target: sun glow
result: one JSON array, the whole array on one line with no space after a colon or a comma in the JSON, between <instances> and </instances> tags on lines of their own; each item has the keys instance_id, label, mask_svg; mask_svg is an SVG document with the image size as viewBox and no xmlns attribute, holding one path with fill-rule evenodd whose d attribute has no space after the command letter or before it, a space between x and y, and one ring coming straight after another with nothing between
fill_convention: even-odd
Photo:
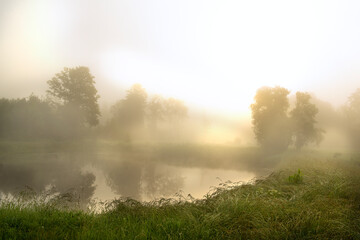
<instances>
[{"instance_id":1,"label":"sun glow","mask_svg":"<svg viewBox=\"0 0 360 240\"><path fill-rule=\"evenodd\" d=\"M215 110L224 113L246 113L251 102L258 83L254 82L245 83L241 80L233 81L222 76L213 69L206 69L204 72L203 69L190 69L185 66L172 64L140 54L134 51L122 50L112 50L103 55L101 63L105 75L119 86L129 86L135 83L139 83L152 94L161 94L167 97L173 97L181 99L187 103L200 107ZM246 91L243 90L246 85Z\"/></svg>"},{"instance_id":2,"label":"sun glow","mask_svg":"<svg viewBox=\"0 0 360 240\"><path fill-rule=\"evenodd\" d=\"M326 21L314 19L329 18L331 12L336 10L336 6L328 5L328 12L319 11L323 4L315 5L313 10L307 9L307 5L284 4L288 7L288 11L279 11L276 4L263 2L263 6L230 1L220 5L215 2L210 1L205 4L191 2L191 8L186 8L187 4L160 4L162 11L158 11L155 4L140 9L136 12L138 28L143 40L134 45L110 45L101 55L101 67L104 74L118 85L142 84L149 92L180 98L188 103L226 113L237 114L249 113L249 107L257 89L263 86L283 86L291 91L317 89L313 82L320 82L330 74L334 74L336 67L330 71L324 61L328 54L323 42L332 35L326 27ZM301 15L305 12L309 15L306 19ZM183 15L187 16L184 21L179 22ZM197 10L201 11L201 19ZM174 14L169 16L169 12Z\"/></svg>"},{"instance_id":3,"label":"sun glow","mask_svg":"<svg viewBox=\"0 0 360 240\"><path fill-rule=\"evenodd\" d=\"M231 73L223 70L219 67L208 65L209 66L189 67L188 65L177 62L167 62L159 57L154 57L135 51L128 49L111 49L103 54L101 58L101 68L105 76L119 86L129 86L135 83L140 83L151 94L161 94L167 97L173 97L181 99L187 103L199 107L216 111L220 113L240 115L248 114L250 110L249 107L258 88L265 85L275 86L276 85L286 86L291 89L296 87L296 83L287 81L286 77L276 80L265 71L253 72L245 69L241 71L236 69Z\"/></svg>"},{"instance_id":4,"label":"sun glow","mask_svg":"<svg viewBox=\"0 0 360 240\"><path fill-rule=\"evenodd\" d=\"M45 87L44 74L47 69L49 76L62 68L84 65L90 68L99 86L104 86L104 92L99 88L99 94L105 97L109 95L121 95L111 86L118 85L123 90L135 83L141 83L150 94L159 94L184 100L188 104L221 112L235 114L249 113L249 107L257 89L263 86L281 86L293 91L312 91L319 97L332 103L346 101L347 96L356 85L359 77L360 48L358 43L360 36L357 25L359 3L354 1L350 4L340 4L335 1L304 1L300 2L278 1L195 1L185 0L178 2L155 0L150 3L145 1L140 4L129 0L119 1L109 0L106 5L96 1L51 1L35 0L30 3L15 1L5 13L0 28L0 50L4 56L0 61L2 78L12 80L0 87L17 89L22 80L30 76ZM335 99L325 86L344 89Z\"/></svg>"}]
</instances>

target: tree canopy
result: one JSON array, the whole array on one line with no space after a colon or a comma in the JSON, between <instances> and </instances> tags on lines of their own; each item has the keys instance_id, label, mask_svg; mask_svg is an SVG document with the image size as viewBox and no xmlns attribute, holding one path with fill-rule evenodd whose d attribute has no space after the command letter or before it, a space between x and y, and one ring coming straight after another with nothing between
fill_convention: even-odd
<instances>
[{"instance_id":1,"label":"tree canopy","mask_svg":"<svg viewBox=\"0 0 360 240\"><path fill-rule=\"evenodd\" d=\"M323 130L316 127L316 122L315 118L318 112L318 108L314 104L310 103L311 96L309 93L297 92L296 95L296 104L294 109L290 112L290 116L292 121L293 127L293 132L294 144L296 149L300 149L309 143L318 143L322 140L323 134Z\"/></svg>"},{"instance_id":2,"label":"tree canopy","mask_svg":"<svg viewBox=\"0 0 360 240\"><path fill-rule=\"evenodd\" d=\"M93 126L98 125L100 113L98 102L99 96L95 87L95 83L94 78L87 67L79 66L81 67L69 68L64 68L64 70L56 74L52 79L47 82L49 86L47 93L52 102L60 106L65 107L79 113L81 121Z\"/></svg>"},{"instance_id":3,"label":"tree canopy","mask_svg":"<svg viewBox=\"0 0 360 240\"><path fill-rule=\"evenodd\" d=\"M359 149L360 147L360 88L359 88L350 96L347 103L345 107L346 120L346 124L348 132L348 133L351 143L355 149Z\"/></svg>"},{"instance_id":4,"label":"tree canopy","mask_svg":"<svg viewBox=\"0 0 360 240\"><path fill-rule=\"evenodd\" d=\"M291 137L290 122L287 113L289 106L288 95L290 91L281 87L263 87L258 90L254 98L255 102L251 105L252 113L252 123L256 139L261 146L266 150L272 152L280 152L286 150L291 142Z\"/></svg>"},{"instance_id":5,"label":"tree canopy","mask_svg":"<svg viewBox=\"0 0 360 240\"><path fill-rule=\"evenodd\" d=\"M170 99L165 100L164 105L164 114L166 118L167 118L169 122L176 123L180 122L182 120L187 117L188 108L187 110L187 108L182 101L177 99L172 98L168 98Z\"/></svg>"},{"instance_id":6,"label":"tree canopy","mask_svg":"<svg viewBox=\"0 0 360 240\"><path fill-rule=\"evenodd\" d=\"M144 123L146 106L147 102L147 94L145 89L139 84L134 84L127 92L125 98L116 103L112 108L114 119L119 125L120 123L120 128L126 128L141 127Z\"/></svg>"},{"instance_id":7,"label":"tree canopy","mask_svg":"<svg viewBox=\"0 0 360 240\"><path fill-rule=\"evenodd\" d=\"M30 95L28 98L16 99L6 99L4 98L0 99L0 138L22 139L41 138L51 137L56 131L54 127L57 124L56 117L51 110L51 108L48 103L42 100L38 97L34 95Z\"/></svg>"},{"instance_id":8,"label":"tree canopy","mask_svg":"<svg viewBox=\"0 0 360 240\"><path fill-rule=\"evenodd\" d=\"M159 95L154 95L150 100L147 107L148 111L149 124L152 129L156 130L159 121L164 120L164 98Z\"/></svg>"},{"instance_id":9,"label":"tree canopy","mask_svg":"<svg viewBox=\"0 0 360 240\"><path fill-rule=\"evenodd\" d=\"M295 146L298 150L310 143L314 143L319 144L323 137L324 130L316 127L316 120L315 118L318 112L318 108L314 104L310 102L311 96L309 93L299 92L296 93L296 101L294 109L288 115L289 103L288 96L290 91L281 87L276 87L272 88L268 87L263 87L258 90L254 98L255 103L251 105L252 113L252 120L253 128L257 142L266 150L269 152L276 153L286 150L293 140Z\"/></svg>"}]
</instances>

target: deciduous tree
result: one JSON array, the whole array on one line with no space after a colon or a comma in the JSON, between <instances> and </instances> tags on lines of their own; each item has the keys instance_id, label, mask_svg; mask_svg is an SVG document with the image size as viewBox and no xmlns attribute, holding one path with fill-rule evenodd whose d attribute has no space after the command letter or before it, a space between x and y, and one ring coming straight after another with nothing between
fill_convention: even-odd
<instances>
[{"instance_id":1,"label":"deciduous tree","mask_svg":"<svg viewBox=\"0 0 360 240\"><path fill-rule=\"evenodd\" d=\"M321 129L316 127L316 122L315 118L318 112L318 108L310 102L311 96L310 94L301 92L296 92L296 102L295 107L290 113L291 120L292 120L294 144L296 149L300 149L306 145L310 143L314 143L319 144L323 138L323 134L325 132Z\"/></svg>"},{"instance_id":2,"label":"deciduous tree","mask_svg":"<svg viewBox=\"0 0 360 240\"><path fill-rule=\"evenodd\" d=\"M291 93L287 89L280 87L263 87L258 90L254 98L255 102L251 105L252 113L252 121L255 137L260 146L267 151L274 153L282 152L287 149L291 141L291 133L290 122L287 113L289 107L288 94Z\"/></svg>"},{"instance_id":3,"label":"deciduous tree","mask_svg":"<svg viewBox=\"0 0 360 240\"><path fill-rule=\"evenodd\" d=\"M360 149L360 88L359 88L350 96L347 103L345 107L345 119L349 137L351 143L356 150Z\"/></svg>"},{"instance_id":4,"label":"deciduous tree","mask_svg":"<svg viewBox=\"0 0 360 240\"><path fill-rule=\"evenodd\" d=\"M94 78L87 67L79 66L81 67L69 68L64 68L64 70L56 74L52 79L47 82L49 86L47 93L50 100L60 106L71 109L79 114L82 122L94 126L98 124L100 114L98 102L99 96L95 87L95 83Z\"/></svg>"},{"instance_id":5,"label":"deciduous tree","mask_svg":"<svg viewBox=\"0 0 360 240\"><path fill-rule=\"evenodd\" d=\"M139 127L143 126L145 118L145 113L147 101L147 94L145 89L139 84L134 84L127 92L126 97L115 104L112 109L114 117L114 121L121 126L119 128L128 128Z\"/></svg>"}]
</instances>

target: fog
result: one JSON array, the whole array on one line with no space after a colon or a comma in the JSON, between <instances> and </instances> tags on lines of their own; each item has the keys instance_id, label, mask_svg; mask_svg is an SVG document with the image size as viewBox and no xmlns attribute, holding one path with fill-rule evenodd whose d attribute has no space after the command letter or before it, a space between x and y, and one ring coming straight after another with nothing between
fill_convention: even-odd
<instances>
[{"instance_id":1,"label":"fog","mask_svg":"<svg viewBox=\"0 0 360 240\"><path fill-rule=\"evenodd\" d=\"M143 1L136 3L129 1L109 1L105 4L99 1L50 1L35 0L31 1L1 1L0 50L2 56L0 75L0 94L8 98L28 96L32 92L37 95L42 95L47 88L46 81L64 67L88 66L96 77L97 87L101 96L100 101L115 102L132 84L139 83L151 93L182 99L188 104L229 114L249 114L249 108L254 94L259 87L281 85L292 91L312 91L320 98L337 106L342 105L357 86L359 74L358 68L360 48L357 43L360 39L358 10L360 4L356 1L329 1L290 3L284 1L249 3L234 1L219 2L215 1L183 1L179 3L169 3L161 0L150 3ZM339 89L335 99L332 93Z\"/></svg>"},{"instance_id":2,"label":"fog","mask_svg":"<svg viewBox=\"0 0 360 240\"><path fill-rule=\"evenodd\" d=\"M357 153L360 145L360 74L359 70L360 54L359 3L355 1L328 1L292 3L285 1L266 2L208 1L185 1L174 3L158 0L150 2L112 1L31 1L1 1L0 6L0 149L0 196L15 195L27 188L39 193L46 191L59 194L70 193L83 208L95 199L108 200L120 197L128 197L143 201L172 196L179 192L199 199L221 182L244 182L266 176L276 169L287 155L317 151L331 157L347 153Z\"/></svg>"}]
</instances>

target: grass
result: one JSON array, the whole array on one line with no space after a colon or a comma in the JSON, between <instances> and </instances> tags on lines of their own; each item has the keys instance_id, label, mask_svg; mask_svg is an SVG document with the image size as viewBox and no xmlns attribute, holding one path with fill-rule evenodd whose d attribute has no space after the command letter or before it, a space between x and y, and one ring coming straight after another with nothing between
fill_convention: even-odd
<instances>
[{"instance_id":1,"label":"grass","mask_svg":"<svg viewBox=\"0 0 360 240\"><path fill-rule=\"evenodd\" d=\"M244 185L224 184L200 200L186 199L180 196L174 199L161 199L157 201L144 203L129 199L119 199L103 204L104 210L100 213L88 211L82 211L72 207L68 207L61 198L48 202L36 199L26 203L2 200L0 208L0 239L360 239L360 164L358 159L311 159L312 154L297 156L290 154L285 157L279 170L267 177ZM289 181L289 177L296 177L301 175L301 181Z\"/></svg>"},{"instance_id":2,"label":"grass","mask_svg":"<svg viewBox=\"0 0 360 240\"><path fill-rule=\"evenodd\" d=\"M293 175L289 176L288 180L289 182L294 184L298 184L303 182L303 177L300 169L298 169L298 172Z\"/></svg>"}]
</instances>

